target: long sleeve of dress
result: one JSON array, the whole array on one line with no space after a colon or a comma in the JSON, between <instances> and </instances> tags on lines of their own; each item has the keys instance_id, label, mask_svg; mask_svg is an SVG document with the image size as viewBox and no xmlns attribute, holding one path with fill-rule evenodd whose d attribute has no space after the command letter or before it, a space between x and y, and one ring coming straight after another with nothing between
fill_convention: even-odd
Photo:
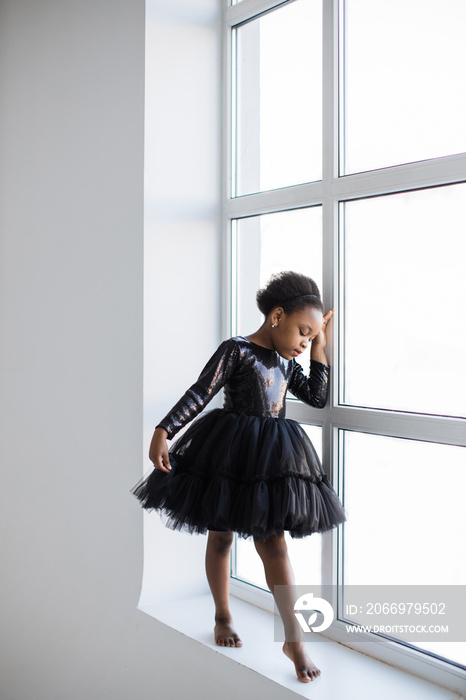
<instances>
[{"instance_id":1,"label":"long sleeve of dress","mask_svg":"<svg viewBox=\"0 0 466 700\"><path fill-rule=\"evenodd\" d=\"M293 359L294 364L290 382L288 388L294 396L306 403L317 408L323 408L327 401L330 367L319 362L311 360L309 377L305 375L300 364Z\"/></svg>"},{"instance_id":2,"label":"long sleeve of dress","mask_svg":"<svg viewBox=\"0 0 466 700\"><path fill-rule=\"evenodd\" d=\"M197 380L186 392L158 425L166 430L170 439L183 427L197 416L228 381L233 371L237 357L237 346L231 339L223 342L209 360L201 372Z\"/></svg>"}]
</instances>

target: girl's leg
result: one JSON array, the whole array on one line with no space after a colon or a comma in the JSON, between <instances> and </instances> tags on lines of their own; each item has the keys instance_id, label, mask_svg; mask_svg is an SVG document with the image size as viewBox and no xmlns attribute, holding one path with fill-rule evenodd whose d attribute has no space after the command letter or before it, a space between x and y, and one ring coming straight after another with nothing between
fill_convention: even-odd
<instances>
[{"instance_id":1,"label":"girl's leg","mask_svg":"<svg viewBox=\"0 0 466 700\"><path fill-rule=\"evenodd\" d=\"M275 598L279 612L283 622L285 633L285 642L283 646L284 653L294 662L298 679L303 682L309 682L320 676L320 671L315 665L307 654L302 631L294 614L294 602L293 593L290 588L290 596L282 595ZM273 535L263 542L255 539L255 545L264 565L265 574L268 587L273 594L275 585L285 585L290 586L294 585L294 576L287 549L284 533L280 535Z\"/></svg>"},{"instance_id":2,"label":"girl's leg","mask_svg":"<svg viewBox=\"0 0 466 700\"><path fill-rule=\"evenodd\" d=\"M243 645L234 629L229 604L230 556L230 551L233 539L233 532L209 531L206 552L206 574L216 607L214 636L216 644L220 646L238 647Z\"/></svg>"}]
</instances>

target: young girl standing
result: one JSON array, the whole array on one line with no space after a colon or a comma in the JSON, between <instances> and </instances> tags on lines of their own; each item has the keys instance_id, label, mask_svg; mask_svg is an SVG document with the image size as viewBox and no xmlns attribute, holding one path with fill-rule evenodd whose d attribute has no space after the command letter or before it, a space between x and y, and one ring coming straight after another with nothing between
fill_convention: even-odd
<instances>
[{"instance_id":1,"label":"young girl standing","mask_svg":"<svg viewBox=\"0 0 466 700\"><path fill-rule=\"evenodd\" d=\"M145 509L156 509L168 515L167 527L198 533L208 533L206 555L206 573L215 604L215 642L221 646L239 647L242 643L234 628L229 607L230 550L235 532L244 537L252 536L264 566L267 584L273 594L274 586L295 584L283 531L288 531L293 538L330 530L345 520L344 510L325 474L312 444L299 423L285 419L287 390L309 405L322 408L327 400L329 369L325 352L327 325L333 314L333 309L324 315L319 290L312 279L294 272L284 272L274 276L257 295L258 307L265 317L262 326L249 336L238 336L223 342L212 356L196 381L155 429L148 455L156 468L132 489ZM294 662L298 678L304 683L313 680L321 673L308 656L292 606L277 601L285 632L284 653ZM223 386L225 406L202 414L168 450L167 441L199 414ZM295 358L311 344L311 373L307 377Z\"/></svg>"}]
</instances>

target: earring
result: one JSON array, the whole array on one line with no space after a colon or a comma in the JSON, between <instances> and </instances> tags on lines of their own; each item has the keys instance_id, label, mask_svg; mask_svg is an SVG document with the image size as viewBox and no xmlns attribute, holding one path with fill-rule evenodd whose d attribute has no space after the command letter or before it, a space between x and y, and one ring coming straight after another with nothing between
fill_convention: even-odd
<instances>
[{"instance_id":1,"label":"earring","mask_svg":"<svg viewBox=\"0 0 466 700\"><path fill-rule=\"evenodd\" d=\"M272 328L276 327L278 324L276 321L273 325L272 323Z\"/></svg>"}]
</instances>

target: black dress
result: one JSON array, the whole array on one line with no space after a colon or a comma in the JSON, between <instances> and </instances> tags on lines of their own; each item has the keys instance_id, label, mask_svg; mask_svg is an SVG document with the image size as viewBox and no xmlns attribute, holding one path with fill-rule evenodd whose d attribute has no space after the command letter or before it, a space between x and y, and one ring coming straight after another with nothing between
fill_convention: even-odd
<instances>
[{"instance_id":1,"label":"black dress","mask_svg":"<svg viewBox=\"0 0 466 700\"><path fill-rule=\"evenodd\" d=\"M233 531L246 538L252 535L261 540L287 529L293 538L329 530L346 520L345 513L336 493L326 477L312 443L299 423L285 418L287 390L306 403L321 408L326 404L330 367L311 360L310 376L306 376L297 361L284 359L275 351L258 345L243 337L235 337L223 342L208 362L198 379L158 425L167 430L169 439L201 412L217 392L224 386L224 407L207 411L197 418L170 448L171 472L154 469L137 483L132 492L146 509L155 509L168 516L167 527L203 534L208 530Z\"/></svg>"}]
</instances>

